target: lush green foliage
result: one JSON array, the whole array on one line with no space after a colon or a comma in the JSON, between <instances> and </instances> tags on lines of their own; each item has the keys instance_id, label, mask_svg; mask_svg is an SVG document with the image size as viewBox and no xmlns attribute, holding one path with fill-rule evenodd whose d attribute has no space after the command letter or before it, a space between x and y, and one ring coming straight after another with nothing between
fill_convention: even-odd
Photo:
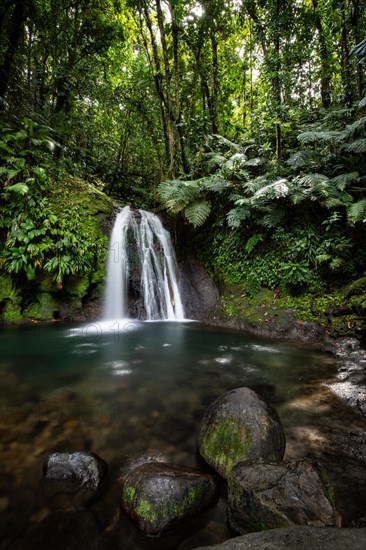
<instances>
[{"instance_id":1,"label":"lush green foliage","mask_svg":"<svg viewBox=\"0 0 366 550\"><path fill-rule=\"evenodd\" d=\"M1 246L3 270L33 278L40 270L49 271L59 285L66 275L91 271L102 246L98 236L86 234L82 227L82 205L67 195L64 174L82 178L121 201L149 208L166 208L170 214L195 229L197 247L216 275L227 282L245 281L248 292L253 295L260 287L300 289L332 288L365 273L364 249L366 206L364 155L366 151L365 53L366 11L361 0L315 0L292 2L285 0L106 0L13 0L0 6L0 105Z\"/></svg>"},{"instance_id":2,"label":"lush green foliage","mask_svg":"<svg viewBox=\"0 0 366 550\"><path fill-rule=\"evenodd\" d=\"M4 186L0 196L2 213L0 223L2 234L1 265L6 272L18 274L25 273L28 279L33 279L38 271L50 272L57 284L61 285L65 275L86 273L95 264L97 251L100 244L97 238L94 242L88 240L81 230L81 219L82 213L76 204L55 208L56 204L53 193L64 196L65 190L58 189L50 179L50 164L45 162L48 158L43 146L54 149L55 143L49 135L50 129L26 117L21 128L16 131L8 128L3 128L3 137L0 143L0 156L2 163L0 174Z\"/></svg>"}]
</instances>

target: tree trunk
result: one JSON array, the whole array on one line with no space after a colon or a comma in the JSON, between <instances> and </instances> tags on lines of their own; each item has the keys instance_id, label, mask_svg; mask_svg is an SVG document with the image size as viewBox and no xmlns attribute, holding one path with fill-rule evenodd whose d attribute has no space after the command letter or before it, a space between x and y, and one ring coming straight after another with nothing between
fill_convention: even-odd
<instances>
[{"instance_id":1,"label":"tree trunk","mask_svg":"<svg viewBox=\"0 0 366 550\"><path fill-rule=\"evenodd\" d=\"M321 94L322 106L326 109L330 108L331 100L331 58L328 49L322 21L318 8L318 0L313 0L314 18L315 26L318 32L319 42L319 52L321 64L321 74L320 78Z\"/></svg>"},{"instance_id":2,"label":"tree trunk","mask_svg":"<svg viewBox=\"0 0 366 550\"><path fill-rule=\"evenodd\" d=\"M0 98L5 98L8 90L12 69L15 54L19 45L22 33L24 21L26 16L25 13L25 6L26 2L23 0L18 0L11 5L14 5L14 11L10 17L8 30L7 31L7 36L5 52L3 57L3 61L0 67ZM0 109L2 108L2 104L0 104ZM2 28L0 32L4 32Z\"/></svg>"}]
</instances>

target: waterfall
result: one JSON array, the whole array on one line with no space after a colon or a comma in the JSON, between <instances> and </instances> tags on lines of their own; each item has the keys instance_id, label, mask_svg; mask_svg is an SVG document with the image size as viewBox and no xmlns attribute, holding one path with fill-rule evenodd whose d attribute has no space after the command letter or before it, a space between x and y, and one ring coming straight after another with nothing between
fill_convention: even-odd
<instances>
[{"instance_id":1,"label":"waterfall","mask_svg":"<svg viewBox=\"0 0 366 550\"><path fill-rule=\"evenodd\" d=\"M128 317L128 296L132 278L134 279L134 289L138 294L135 298L140 304L141 316L148 320L176 320L184 318L184 312L178 286L178 270L169 232L163 226L159 218L150 212L132 209L128 206L119 211L111 234L107 264L104 319L117 319Z\"/></svg>"}]
</instances>

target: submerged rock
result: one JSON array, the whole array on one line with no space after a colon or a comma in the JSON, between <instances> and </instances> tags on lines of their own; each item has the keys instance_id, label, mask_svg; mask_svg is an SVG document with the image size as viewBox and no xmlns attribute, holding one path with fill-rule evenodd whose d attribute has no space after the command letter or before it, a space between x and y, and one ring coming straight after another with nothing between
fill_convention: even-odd
<instances>
[{"instance_id":1,"label":"submerged rock","mask_svg":"<svg viewBox=\"0 0 366 550\"><path fill-rule=\"evenodd\" d=\"M107 464L100 457L93 453L85 452L61 453L57 452L49 455L43 466L43 486L47 497L59 495L60 494L65 495L75 496L79 503L88 502L96 493L107 472Z\"/></svg>"},{"instance_id":2,"label":"submerged rock","mask_svg":"<svg viewBox=\"0 0 366 550\"><path fill-rule=\"evenodd\" d=\"M198 439L199 452L207 462L211 466L225 478L227 478L233 466L241 460L248 460L256 458L282 459L285 451L285 437L282 425L276 411L252 390L246 387L242 387L228 392L222 395L211 404L206 411L201 424Z\"/></svg>"},{"instance_id":3,"label":"submerged rock","mask_svg":"<svg viewBox=\"0 0 366 550\"><path fill-rule=\"evenodd\" d=\"M242 534L254 531L259 531L296 525L335 526L335 513L333 491L325 473L316 462L309 459L278 462L262 461L239 462L232 470L229 477L228 496L228 510L230 525L236 531Z\"/></svg>"},{"instance_id":4,"label":"submerged rock","mask_svg":"<svg viewBox=\"0 0 366 550\"><path fill-rule=\"evenodd\" d=\"M306 550L329 550L340 549L364 550L366 547L366 529L340 529L329 527L323 527L298 526L290 528L275 529L268 531L256 533L252 533L229 540L222 544L200 547L194 550Z\"/></svg>"},{"instance_id":5,"label":"submerged rock","mask_svg":"<svg viewBox=\"0 0 366 550\"><path fill-rule=\"evenodd\" d=\"M216 483L213 476L191 468L158 462L148 462L128 471L121 480L123 484L121 499L121 506L123 510L138 526L146 535L158 536L179 526L187 520L195 516L215 503L218 497Z\"/></svg>"}]
</instances>

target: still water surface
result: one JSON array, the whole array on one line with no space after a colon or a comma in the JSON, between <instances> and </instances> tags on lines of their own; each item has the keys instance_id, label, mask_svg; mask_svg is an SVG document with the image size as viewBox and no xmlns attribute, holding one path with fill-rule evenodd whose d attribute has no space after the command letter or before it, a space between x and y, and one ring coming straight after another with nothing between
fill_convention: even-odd
<instances>
[{"instance_id":1,"label":"still water surface","mask_svg":"<svg viewBox=\"0 0 366 550\"><path fill-rule=\"evenodd\" d=\"M1 399L1 478L0 497L2 542L0 548L12 548L12 541L25 540L30 527L46 519L54 509L39 490L43 462L48 452L86 450L95 452L109 464L111 487L125 458L144 454L157 455L170 462L201 468L205 467L196 451L196 432L205 408L220 394L236 387L247 386L255 390L276 408L283 422L287 439L286 458L295 458L311 455L323 462L335 483L345 521L350 524L355 515L363 513L352 487L350 467L357 468L357 463L348 464L340 471L339 449L333 442L342 440L350 431L365 431L365 423L331 393L325 384L335 379L337 364L333 357L307 345L259 339L242 333L208 328L198 323L144 322L123 319L117 323L94 323L78 327L61 325L22 327L5 327L1 333L0 395ZM109 526L111 548L132 548L190 548L223 540L229 536L223 503L194 530L178 533L177 538L154 541L138 534L125 518L116 521L116 495L107 487L104 502L97 504L94 511L103 527ZM356 510L352 510L344 494L347 489Z\"/></svg>"}]
</instances>

